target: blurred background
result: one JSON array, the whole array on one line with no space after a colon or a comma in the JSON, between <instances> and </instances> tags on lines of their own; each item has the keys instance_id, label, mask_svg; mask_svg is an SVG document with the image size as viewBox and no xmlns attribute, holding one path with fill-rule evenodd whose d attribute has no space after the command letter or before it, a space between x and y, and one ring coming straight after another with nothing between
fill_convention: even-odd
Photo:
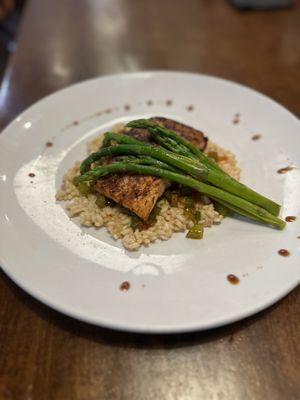
<instances>
[{"instance_id":1,"label":"blurred background","mask_svg":"<svg viewBox=\"0 0 300 400\"><path fill-rule=\"evenodd\" d=\"M77 81L105 74L150 69L174 69L216 75L248 85L274 98L296 113L294 98L298 96L300 61L300 21L299 0L138 0L0 0L0 78L2 82L0 96L0 123L3 127L16 115L43 96Z\"/></svg>"},{"instance_id":2,"label":"blurred background","mask_svg":"<svg viewBox=\"0 0 300 400\"><path fill-rule=\"evenodd\" d=\"M23 8L26 0L0 0L0 80L2 80L5 68L10 54L13 53L16 47L16 41L17 33L22 13Z\"/></svg>"},{"instance_id":3,"label":"blurred background","mask_svg":"<svg viewBox=\"0 0 300 400\"><path fill-rule=\"evenodd\" d=\"M14 115L46 94L77 81L105 74L150 69L167 69L191 71L221 76L253 87L271 96L296 112L291 100L299 94L295 81L299 79L300 53L299 27L300 23L299 0L138 0L0 0L0 75L2 104L8 113L13 101ZM9 79L13 79L19 90L18 97L9 98ZM9 75L9 61L16 65L11 72L14 76ZM20 44L20 48L14 60L14 53Z\"/></svg>"}]
</instances>

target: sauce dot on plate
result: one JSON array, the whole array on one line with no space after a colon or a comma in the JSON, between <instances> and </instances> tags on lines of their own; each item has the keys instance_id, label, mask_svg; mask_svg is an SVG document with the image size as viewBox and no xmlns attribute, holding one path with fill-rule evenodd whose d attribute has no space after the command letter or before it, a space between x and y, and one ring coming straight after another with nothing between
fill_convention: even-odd
<instances>
[{"instance_id":1,"label":"sauce dot on plate","mask_svg":"<svg viewBox=\"0 0 300 400\"><path fill-rule=\"evenodd\" d=\"M296 168L292 166L286 166L288 167L281 168L277 170L278 175L279 174L283 174L288 172Z\"/></svg>"},{"instance_id":2,"label":"sauce dot on plate","mask_svg":"<svg viewBox=\"0 0 300 400\"><path fill-rule=\"evenodd\" d=\"M290 255L290 252L288 250L284 249L280 249L279 251L278 249L278 254L282 256L286 257Z\"/></svg>"},{"instance_id":3,"label":"sauce dot on plate","mask_svg":"<svg viewBox=\"0 0 300 400\"><path fill-rule=\"evenodd\" d=\"M32 178L36 176L35 175L34 173L29 173L28 176Z\"/></svg>"},{"instance_id":4,"label":"sauce dot on plate","mask_svg":"<svg viewBox=\"0 0 300 400\"><path fill-rule=\"evenodd\" d=\"M186 109L188 109L186 110L190 112L194 110L194 106L192 105L189 105L189 107L188 105Z\"/></svg>"},{"instance_id":5,"label":"sauce dot on plate","mask_svg":"<svg viewBox=\"0 0 300 400\"><path fill-rule=\"evenodd\" d=\"M238 124L240 121L240 114L238 113L237 112L234 116L233 120L232 121L233 124Z\"/></svg>"},{"instance_id":6,"label":"sauce dot on plate","mask_svg":"<svg viewBox=\"0 0 300 400\"><path fill-rule=\"evenodd\" d=\"M127 111L131 110L131 106L129 104L125 104L124 106L124 110Z\"/></svg>"},{"instance_id":7,"label":"sauce dot on plate","mask_svg":"<svg viewBox=\"0 0 300 400\"><path fill-rule=\"evenodd\" d=\"M152 100L148 100L146 104L149 106L152 106L153 105L153 101Z\"/></svg>"},{"instance_id":8,"label":"sauce dot on plate","mask_svg":"<svg viewBox=\"0 0 300 400\"><path fill-rule=\"evenodd\" d=\"M256 141L260 139L262 135L260 134L254 134L251 139L254 141Z\"/></svg>"},{"instance_id":9,"label":"sauce dot on plate","mask_svg":"<svg viewBox=\"0 0 300 400\"><path fill-rule=\"evenodd\" d=\"M120 288L121 291L128 291L130 288L130 283L127 281L125 281L121 283Z\"/></svg>"},{"instance_id":10,"label":"sauce dot on plate","mask_svg":"<svg viewBox=\"0 0 300 400\"><path fill-rule=\"evenodd\" d=\"M171 106L173 103L173 101L169 99L167 100L166 101L166 106Z\"/></svg>"},{"instance_id":11,"label":"sauce dot on plate","mask_svg":"<svg viewBox=\"0 0 300 400\"><path fill-rule=\"evenodd\" d=\"M236 276L232 274L228 274L230 275L227 275L227 279L230 283L235 285L239 283L240 281L240 279Z\"/></svg>"},{"instance_id":12,"label":"sauce dot on plate","mask_svg":"<svg viewBox=\"0 0 300 400\"><path fill-rule=\"evenodd\" d=\"M285 221L288 222L294 222L296 220L296 216L287 216L286 218L285 216Z\"/></svg>"},{"instance_id":13,"label":"sauce dot on plate","mask_svg":"<svg viewBox=\"0 0 300 400\"><path fill-rule=\"evenodd\" d=\"M46 147L52 147L53 146L53 142L49 141L47 142L46 143Z\"/></svg>"}]
</instances>

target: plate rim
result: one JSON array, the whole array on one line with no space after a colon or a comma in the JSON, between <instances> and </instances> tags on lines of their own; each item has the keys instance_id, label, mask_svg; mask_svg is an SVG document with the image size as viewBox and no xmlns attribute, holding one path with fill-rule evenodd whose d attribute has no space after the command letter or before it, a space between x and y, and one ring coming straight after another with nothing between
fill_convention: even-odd
<instances>
[{"instance_id":1,"label":"plate rim","mask_svg":"<svg viewBox=\"0 0 300 400\"><path fill-rule=\"evenodd\" d=\"M242 321L265 310L267 311L270 307L286 297L290 293L300 284L300 277L299 281L290 286L289 285L276 295L270 298L260 306L254 309L249 307L241 314L236 315L235 317L229 316L226 318L221 319L217 322L209 322L205 324L198 323L179 324L170 327L170 325L163 325L157 326L141 324L136 325L129 323L115 322L111 320L98 318L92 318L88 317L83 313L77 312L55 303L55 301L46 299L48 297L35 292L25 284L17 278L16 279L7 266L0 257L0 267L5 274L20 288L40 303L60 313L77 321L79 321L102 328L114 330L121 332L145 334L153 334L157 335L162 334L175 334L199 332L215 329Z\"/></svg>"},{"instance_id":2,"label":"plate rim","mask_svg":"<svg viewBox=\"0 0 300 400\"><path fill-rule=\"evenodd\" d=\"M37 290L31 289L26 280L18 279L12 271L13 271L0 254L0 267L7 276L23 290L35 299L49 307L74 319L86 322L93 325L125 332L134 332L147 334L170 334L208 330L230 324L249 317L268 308L283 298L300 284L300 279L291 285L287 285L281 291L270 297L261 305L253 309L249 307L242 313L224 318L214 322L207 322L204 324L199 321L194 323L171 325L157 325L151 326L141 324L137 325L130 323L115 322L112 320L89 317L82 313L59 304L45 296ZM224 82L257 95L270 102L278 107L299 123L298 117L285 107L270 97L252 88L236 82L217 76L192 72L168 70L146 70L134 72L103 75L80 81L53 92L35 102L12 119L2 130L0 136L0 145L3 138L7 136L10 128L15 124L17 119L32 111L42 103L71 89L103 80L114 78L115 79L130 78L134 79L139 78L149 78L154 75L190 76L196 78L202 78Z\"/></svg>"}]
</instances>

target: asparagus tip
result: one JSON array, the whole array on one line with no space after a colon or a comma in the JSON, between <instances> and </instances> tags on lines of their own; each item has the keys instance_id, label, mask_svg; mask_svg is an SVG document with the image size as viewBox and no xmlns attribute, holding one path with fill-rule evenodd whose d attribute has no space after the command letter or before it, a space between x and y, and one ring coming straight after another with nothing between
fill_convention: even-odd
<instances>
[{"instance_id":1,"label":"asparagus tip","mask_svg":"<svg viewBox=\"0 0 300 400\"><path fill-rule=\"evenodd\" d=\"M147 126L151 125L151 122L149 120L145 119L135 119L137 120L133 120L126 124L126 127L140 127L142 125L147 124Z\"/></svg>"}]
</instances>

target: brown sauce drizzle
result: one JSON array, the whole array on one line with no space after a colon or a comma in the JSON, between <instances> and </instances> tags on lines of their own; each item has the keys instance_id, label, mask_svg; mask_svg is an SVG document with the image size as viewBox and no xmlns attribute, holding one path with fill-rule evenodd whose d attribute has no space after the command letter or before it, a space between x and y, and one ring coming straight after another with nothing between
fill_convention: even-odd
<instances>
[{"instance_id":1,"label":"brown sauce drizzle","mask_svg":"<svg viewBox=\"0 0 300 400\"><path fill-rule=\"evenodd\" d=\"M173 101L169 99L167 100L166 101L166 106L172 106L173 105Z\"/></svg>"},{"instance_id":2,"label":"brown sauce drizzle","mask_svg":"<svg viewBox=\"0 0 300 400\"><path fill-rule=\"evenodd\" d=\"M296 168L292 166L288 166L277 170L278 175L279 174L283 174L288 172Z\"/></svg>"},{"instance_id":3,"label":"brown sauce drizzle","mask_svg":"<svg viewBox=\"0 0 300 400\"><path fill-rule=\"evenodd\" d=\"M46 147L52 147L53 146L53 142L49 141L47 142L46 143Z\"/></svg>"},{"instance_id":4,"label":"brown sauce drizzle","mask_svg":"<svg viewBox=\"0 0 300 400\"><path fill-rule=\"evenodd\" d=\"M121 291L128 291L130 288L130 283L127 281L125 281L121 283L120 288Z\"/></svg>"},{"instance_id":5,"label":"brown sauce drizzle","mask_svg":"<svg viewBox=\"0 0 300 400\"><path fill-rule=\"evenodd\" d=\"M296 220L296 216L287 216L285 219L286 222L292 222Z\"/></svg>"},{"instance_id":6,"label":"brown sauce drizzle","mask_svg":"<svg viewBox=\"0 0 300 400\"><path fill-rule=\"evenodd\" d=\"M286 257L290 255L290 252L288 250L284 249L280 249L278 252L279 255Z\"/></svg>"},{"instance_id":7,"label":"brown sauce drizzle","mask_svg":"<svg viewBox=\"0 0 300 400\"><path fill-rule=\"evenodd\" d=\"M233 124L238 124L240 121L240 115L241 114L237 113L234 115L233 122L232 120Z\"/></svg>"},{"instance_id":8,"label":"brown sauce drizzle","mask_svg":"<svg viewBox=\"0 0 300 400\"><path fill-rule=\"evenodd\" d=\"M240 279L236 276L232 274L228 274L230 275L227 275L227 279L229 282L230 283L234 285L238 284L240 281Z\"/></svg>"},{"instance_id":9,"label":"brown sauce drizzle","mask_svg":"<svg viewBox=\"0 0 300 400\"><path fill-rule=\"evenodd\" d=\"M190 112L194 110L194 106L192 105L189 105L189 107L188 105L186 109L188 109L186 110Z\"/></svg>"},{"instance_id":10,"label":"brown sauce drizzle","mask_svg":"<svg viewBox=\"0 0 300 400\"><path fill-rule=\"evenodd\" d=\"M255 141L259 140L260 139L262 135L260 134L255 134L252 136L252 140Z\"/></svg>"},{"instance_id":11,"label":"brown sauce drizzle","mask_svg":"<svg viewBox=\"0 0 300 400\"><path fill-rule=\"evenodd\" d=\"M36 176L35 175L34 173L29 173L28 176L32 178Z\"/></svg>"}]
</instances>

